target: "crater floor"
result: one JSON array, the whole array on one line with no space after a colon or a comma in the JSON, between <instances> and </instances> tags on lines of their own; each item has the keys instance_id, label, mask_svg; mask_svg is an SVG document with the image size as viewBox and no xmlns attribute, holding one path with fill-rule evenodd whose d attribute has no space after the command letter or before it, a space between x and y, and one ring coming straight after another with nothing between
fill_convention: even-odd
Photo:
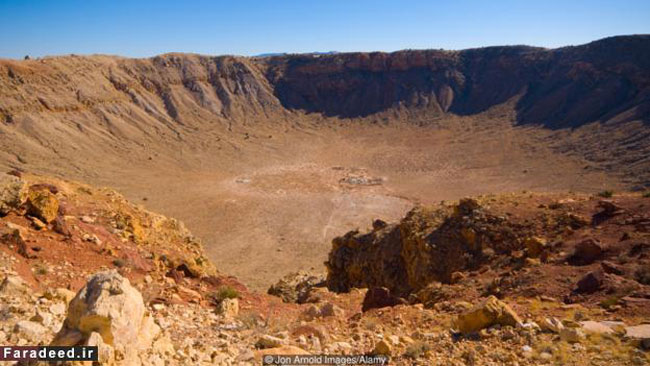
<instances>
[{"instance_id":1,"label":"crater floor","mask_svg":"<svg viewBox=\"0 0 650 366\"><path fill-rule=\"evenodd\" d=\"M247 139L232 153L206 153L199 159L181 166L157 166L155 160L149 168L103 170L101 175L85 179L118 188L133 200L140 200L145 206L184 221L192 232L204 240L208 254L222 272L234 275L254 289L263 290L286 273L299 270L323 271L332 238L354 229L368 229L373 219L398 220L415 204L457 199L463 196L518 191L595 192L606 189L619 189L622 185L617 178L594 169L581 159L555 153L543 143L550 133L543 129L514 127L504 121L451 117L447 122L434 126L418 127L407 125L372 126L357 124L333 128L310 128L283 131L267 139Z\"/></svg>"}]
</instances>

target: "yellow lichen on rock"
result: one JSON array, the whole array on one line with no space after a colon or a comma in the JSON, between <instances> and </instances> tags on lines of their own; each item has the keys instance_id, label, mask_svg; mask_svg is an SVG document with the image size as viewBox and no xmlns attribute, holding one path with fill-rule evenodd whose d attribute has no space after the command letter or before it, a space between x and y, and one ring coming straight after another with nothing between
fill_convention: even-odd
<instances>
[{"instance_id":1,"label":"yellow lichen on rock","mask_svg":"<svg viewBox=\"0 0 650 366\"><path fill-rule=\"evenodd\" d=\"M43 189L35 190L29 192L27 200L27 210L28 214L40 219L47 223L49 223L55 220L58 214L59 202L56 196L47 190Z\"/></svg>"}]
</instances>

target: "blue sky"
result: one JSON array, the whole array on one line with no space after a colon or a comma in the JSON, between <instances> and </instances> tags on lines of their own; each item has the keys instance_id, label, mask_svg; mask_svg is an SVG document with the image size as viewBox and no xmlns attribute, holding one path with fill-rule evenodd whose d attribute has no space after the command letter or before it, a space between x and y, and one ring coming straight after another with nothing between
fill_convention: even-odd
<instances>
[{"instance_id":1,"label":"blue sky","mask_svg":"<svg viewBox=\"0 0 650 366\"><path fill-rule=\"evenodd\" d=\"M580 44L612 35L650 33L650 0L561 0L484 0L414 1L358 0L286 0L264 1L243 0L217 1L189 0L185 1L57 0L0 0L0 58L21 58L25 55L37 56L65 54L113 54L136 57L145 57L168 52L251 55L272 52L355 51L391 51L409 48L419 49L432 48L459 49L492 45L521 44L549 47Z\"/></svg>"}]
</instances>

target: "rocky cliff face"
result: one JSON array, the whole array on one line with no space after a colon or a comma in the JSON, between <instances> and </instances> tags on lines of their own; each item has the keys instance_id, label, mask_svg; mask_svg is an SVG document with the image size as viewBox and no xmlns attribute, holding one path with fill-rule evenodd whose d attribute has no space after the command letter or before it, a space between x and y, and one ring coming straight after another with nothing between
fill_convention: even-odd
<instances>
[{"instance_id":1,"label":"rocky cliff face","mask_svg":"<svg viewBox=\"0 0 650 366\"><path fill-rule=\"evenodd\" d=\"M552 128L571 127L599 120L603 121L624 113L626 119L648 119L650 89L650 36L625 36L605 39L580 46L549 50L524 46L496 47L458 51L401 51L393 53L351 53L328 55L300 55L265 58L213 57L185 54L169 54L147 59L126 59L102 56L80 57L70 56L27 61L1 61L0 66L0 118L5 124L18 123L29 112L83 113L90 112L108 120L117 117L132 121L149 117L162 124L172 121L185 125L221 119L241 119L252 115L267 116L296 109L342 117L362 117L393 108L422 109L435 113L474 114L518 96L517 117L520 123L542 123Z\"/></svg>"},{"instance_id":2,"label":"rocky cliff face","mask_svg":"<svg viewBox=\"0 0 650 366\"><path fill-rule=\"evenodd\" d=\"M238 118L245 112L249 114L271 111L278 105L270 87L258 69L245 58L168 54L148 59L126 59L104 56L77 57L71 56L20 62L4 61L0 63L0 92L2 96L0 107L3 121L8 124L20 122L20 117L30 112L79 113L87 112L104 114L125 119L152 118L161 123L175 121L181 124L190 124L201 119Z\"/></svg>"},{"instance_id":3,"label":"rocky cliff face","mask_svg":"<svg viewBox=\"0 0 650 366\"><path fill-rule=\"evenodd\" d=\"M396 107L421 108L436 113L449 112L466 115L477 113L521 95L517 108L517 118L520 123L539 123L552 128L574 127L594 121L605 121L625 112L627 119L641 118L647 120L649 104L650 36L631 36L610 38L580 46L550 50L523 46L482 48L460 51L402 51L389 54L381 53L357 53L316 56L305 55L272 58L269 62L268 76L274 86L275 94L285 107L343 117L361 117Z\"/></svg>"},{"instance_id":4,"label":"rocky cliff face","mask_svg":"<svg viewBox=\"0 0 650 366\"><path fill-rule=\"evenodd\" d=\"M29 164L31 169L51 174L87 176L95 174L97 161L112 167L128 160L133 167L148 164L154 158L162 164L186 166L197 159L213 165L215 155L229 148L237 155L241 138L254 131L266 138L307 121L313 125L338 125L341 117L375 121L427 123L445 114L474 115L496 106L508 107L498 116L513 116L518 124L537 124L560 131L549 140L557 151L583 157L610 171L624 172L632 183L646 184L649 169L647 160L650 105L650 36L629 36L606 39L581 46L550 50L522 46L496 47L458 51L403 51L392 53L354 53L327 55L291 55L266 58L214 57L186 54L167 54L148 59L130 59L106 56L71 56L19 61L0 60L0 162L6 167L19 168ZM49 164L54 158L71 162L67 167ZM570 137L570 128L590 125Z\"/></svg>"},{"instance_id":5,"label":"rocky cliff face","mask_svg":"<svg viewBox=\"0 0 650 366\"><path fill-rule=\"evenodd\" d=\"M420 290L433 282L451 283L455 272L475 270L492 259L494 255L509 255L514 251L523 249L525 240L531 229L525 225L511 222L504 217L491 214L478 204L475 200L465 199L451 210L445 207L437 209L419 208L414 209L397 225L375 225L375 230L364 235L354 231L333 240L333 246L326 264L328 268L328 287L335 291L348 291L354 287L386 287L394 293L404 297L413 292Z\"/></svg>"}]
</instances>

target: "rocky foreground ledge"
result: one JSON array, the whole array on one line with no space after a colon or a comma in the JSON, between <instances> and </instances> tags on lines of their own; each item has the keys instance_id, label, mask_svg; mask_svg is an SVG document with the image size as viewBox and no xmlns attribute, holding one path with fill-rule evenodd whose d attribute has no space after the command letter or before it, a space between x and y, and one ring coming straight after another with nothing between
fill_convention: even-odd
<instances>
[{"instance_id":1,"label":"rocky foreground ledge","mask_svg":"<svg viewBox=\"0 0 650 366\"><path fill-rule=\"evenodd\" d=\"M650 199L637 195L617 195L607 198L569 194L520 194L482 197L415 209L397 225L376 220L370 233L352 232L334 240L325 275L303 273L288 276L270 290L273 295L253 294L233 278L220 274L204 257L201 245L179 222L149 212L130 203L112 190L98 189L75 183L13 172L0 178L0 345L98 345L102 365L257 365L264 354L378 354L390 356L394 365L528 365L551 364L600 365L642 365L650 362L650 297L647 270L650 259Z\"/></svg>"}]
</instances>

